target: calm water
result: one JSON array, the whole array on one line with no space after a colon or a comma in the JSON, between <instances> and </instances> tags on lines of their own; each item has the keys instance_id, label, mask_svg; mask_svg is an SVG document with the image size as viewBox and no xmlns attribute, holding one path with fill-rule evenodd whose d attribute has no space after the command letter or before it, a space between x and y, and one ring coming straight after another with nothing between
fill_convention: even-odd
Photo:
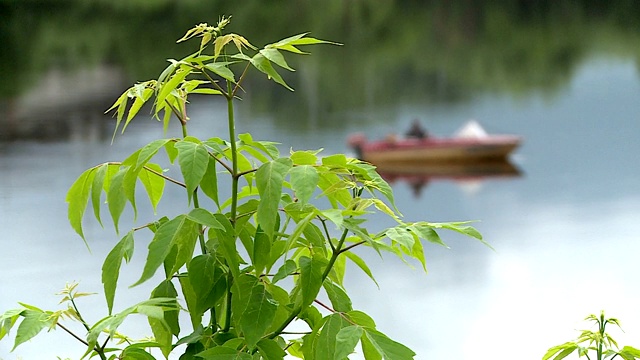
<instances>
[{"instance_id":1,"label":"calm water","mask_svg":"<svg viewBox=\"0 0 640 360\"><path fill-rule=\"evenodd\" d=\"M301 127L295 122L274 121L276 114L256 110L250 99L239 107L240 132L251 131L256 138L280 141L283 150L324 148L327 153L348 151L344 143L348 133L362 129L362 118L387 118L367 125L367 136L378 136L407 127L413 118L420 117L432 133L449 134L469 118L478 119L489 131L521 134L526 141L513 160L523 173L518 177L463 182L446 179L430 181L417 199L407 182L394 182L398 206L409 221L482 220L476 225L496 251L465 238L442 232L451 249L427 246L429 275L406 266L390 256L380 259L374 253L359 251L369 261L380 289L355 269L348 273L347 288L351 291L354 307L373 315L380 330L417 351L417 359L540 359L548 347L573 338L583 316L603 310L621 320L626 333L618 335L620 341L640 346L640 290L638 286L640 242L637 225L640 214L640 77L635 62L595 57L578 67L569 83L553 96L533 95L517 98L489 95L457 105L427 105L415 100L334 113L330 116L343 120L344 127L322 127L322 120ZM109 141L75 141L60 143L0 143L0 219L2 259L0 310L14 308L18 300L48 309L57 306L55 294L68 281L80 281L82 290L101 293L100 270L102 260L117 239L107 224L105 231L89 220L86 225L91 254L67 224L64 194L79 172L106 159L119 160L162 133L156 123L140 124L110 147ZM61 332L44 335L10 353L11 342L0 342L0 359L79 358L83 350ZM140 274L146 243L138 241L137 255L124 270L121 293L116 308L147 297L149 288L126 289ZM223 129L221 104L194 102L192 111L193 131L214 135ZM104 315L102 294L79 302L92 322ZM167 193L163 211L172 211L183 200L181 192ZM145 334L144 324L129 324L129 330ZM149 220L142 209L138 223ZM374 218L382 226L389 220Z\"/></svg>"}]
</instances>

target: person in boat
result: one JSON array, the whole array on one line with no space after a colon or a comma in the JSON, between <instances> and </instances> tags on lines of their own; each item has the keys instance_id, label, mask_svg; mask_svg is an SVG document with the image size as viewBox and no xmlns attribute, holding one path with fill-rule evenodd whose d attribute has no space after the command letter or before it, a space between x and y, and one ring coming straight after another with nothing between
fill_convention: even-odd
<instances>
[{"instance_id":1,"label":"person in boat","mask_svg":"<svg viewBox=\"0 0 640 360\"><path fill-rule=\"evenodd\" d=\"M415 119L412 124L410 128L405 134L407 138L425 139L428 135L427 131L423 128L418 119Z\"/></svg>"}]
</instances>

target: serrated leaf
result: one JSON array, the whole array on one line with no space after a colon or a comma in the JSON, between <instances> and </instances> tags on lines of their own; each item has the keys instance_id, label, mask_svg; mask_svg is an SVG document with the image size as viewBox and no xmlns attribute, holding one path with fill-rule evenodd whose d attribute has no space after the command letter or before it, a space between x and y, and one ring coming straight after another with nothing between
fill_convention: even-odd
<instances>
[{"instance_id":1,"label":"serrated leaf","mask_svg":"<svg viewBox=\"0 0 640 360\"><path fill-rule=\"evenodd\" d=\"M72 185L66 195L66 201L68 204L68 219L73 229L78 233L88 247L82 228L82 222L85 210L88 204L89 195L95 174L95 168L91 168L82 173Z\"/></svg>"},{"instance_id":2,"label":"serrated leaf","mask_svg":"<svg viewBox=\"0 0 640 360\"><path fill-rule=\"evenodd\" d=\"M370 269L364 260L362 260L359 256L354 253L350 251L348 251L344 253L349 260L350 260L358 266L376 285L379 289L379 285L372 274L372 273Z\"/></svg>"},{"instance_id":3,"label":"serrated leaf","mask_svg":"<svg viewBox=\"0 0 640 360\"><path fill-rule=\"evenodd\" d=\"M263 339L258 342L257 346L260 354L264 360L283 360L286 353L275 340L267 339Z\"/></svg>"},{"instance_id":4,"label":"serrated leaf","mask_svg":"<svg viewBox=\"0 0 640 360\"><path fill-rule=\"evenodd\" d=\"M217 346L196 354L196 356L205 360L252 360L253 358L249 353L241 352L233 348L222 346Z\"/></svg>"},{"instance_id":5,"label":"serrated leaf","mask_svg":"<svg viewBox=\"0 0 640 360\"><path fill-rule=\"evenodd\" d=\"M270 258L271 244L271 240L259 226L256 230L254 237L254 242L252 258L254 267L257 274L261 274L269 263Z\"/></svg>"},{"instance_id":6,"label":"serrated leaf","mask_svg":"<svg viewBox=\"0 0 640 360\"><path fill-rule=\"evenodd\" d=\"M216 218L212 213L207 210L203 208L196 208L191 210L187 216L191 220L199 224L206 226L210 228L214 228L222 230L225 230L225 228Z\"/></svg>"},{"instance_id":7,"label":"serrated leaf","mask_svg":"<svg viewBox=\"0 0 640 360\"><path fill-rule=\"evenodd\" d=\"M346 357L337 357L337 336L340 330L350 325L342 316L341 314L335 313L328 316L324 324L316 341L315 348L315 359L340 360L344 359ZM345 351L345 347L343 345L341 351Z\"/></svg>"},{"instance_id":8,"label":"serrated leaf","mask_svg":"<svg viewBox=\"0 0 640 360\"><path fill-rule=\"evenodd\" d=\"M343 359L348 359L348 355L354 352L354 350L361 337L363 333L363 328L357 325L352 325L343 328L339 330L336 336L335 352L334 359L338 360Z\"/></svg>"},{"instance_id":9,"label":"serrated leaf","mask_svg":"<svg viewBox=\"0 0 640 360\"><path fill-rule=\"evenodd\" d=\"M310 165L300 165L292 168L289 172L290 174L291 186L300 202L303 204L307 203L310 199L315 191L319 181L319 176L315 167Z\"/></svg>"},{"instance_id":10,"label":"serrated leaf","mask_svg":"<svg viewBox=\"0 0 640 360\"><path fill-rule=\"evenodd\" d=\"M124 187L125 176L129 168L125 167L120 169L111 179L107 196L108 207L115 227L116 233L119 233L119 229L118 225L120 217L125 207L127 199Z\"/></svg>"},{"instance_id":11,"label":"serrated leaf","mask_svg":"<svg viewBox=\"0 0 640 360\"><path fill-rule=\"evenodd\" d=\"M146 191L150 201L155 214L158 205L162 197L164 191L165 183L166 183L165 179L157 175L156 173L162 173L163 169L159 165L155 164L147 164L145 168L144 168L138 173L138 177L143 185ZM155 173L149 170L155 171Z\"/></svg>"},{"instance_id":12,"label":"serrated leaf","mask_svg":"<svg viewBox=\"0 0 640 360\"><path fill-rule=\"evenodd\" d=\"M198 225L194 222L188 219L186 215L180 215L175 218L166 222L159 227L155 233L153 238L148 247L149 250L142 274L139 280L131 286L136 286L151 278L163 263L171 251L174 245L178 247L178 253L176 261L170 273L175 272L191 258L197 237L199 233Z\"/></svg>"},{"instance_id":13,"label":"serrated leaf","mask_svg":"<svg viewBox=\"0 0 640 360\"><path fill-rule=\"evenodd\" d=\"M448 248L448 246L442 241L440 237L437 233L432 227L427 224L422 222L418 222L413 224L409 226L409 229L415 233L420 238L424 239L428 241Z\"/></svg>"},{"instance_id":14,"label":"serrated leaf","mask_svg":"<svg viewBox=\"0 0 640 360\"><path fill-rule=\"evenodd\" d=\"M282 192L284 177L292 166L291 160L287 158L280 158L264 164L256 171L256 186L260 195L261 200L257 210L257 219L258 223L267 235L271 238L275 230L278 209Z\"/></svg>"},{"instance_id":15,"label":"serrated leaf","mask_svg":"<svg viewBox=\"0 0 640 360\"><path fill-rule=\"evenodd\" d=\"M142 107L149 99L154 93L153 89L145 88L142 93L135 97L135 99L129 110L125 123L122 129L123 134L128 125ZM143 83L139 85L144 85Z\"/></svg>"},{"instance_id":16,"label":"serrated leaf","mask_svg":"<svg viewBox=\"0 0 640 360\"><path fill-rule=\"evenodd\" d=\"M338 312L348 312L353 310L351 301L348 295L344 289L330 281L326 281L322 284L332 304L333 309Z\"/></svg>"},{"instance_id":17,"label":"serrated leaf","mask_svg":"<svg viewBox=\"0 0 640 360\"><path fill-rule=\"evenodd\" d=\"M102 280L109 313L111 316L121 264L123 259L128 263L133 254L134 248L134 244L133 231L130 231L117 243L107 256L102 266Z\"/></svg>"},{"instance_id":18,"label":"serrated leaf","mask_svg":"<svg viewBox=\"0 0 640 360\"><path fill-rule=\"evenodd\" d=\"M161 319L154 317L148 317L148 321L153 333L155 341L157 342L165 358L168 358L172 348L173 335L178 335L180 330L178 319L178 311L173 309L164 311ZM169 280L164 280L152 291L151 298L177 298L177 293L171 281Z\"/></svg>"},{"instance_id":19,"label":"serrated leaf","mask_svg":"<svg viewBox=\"0 0 640 360\"><path fill-rule=\"evenodd\" d=\"M364 328L364 336L370 341L373 346L382 357L384 360L412 360L416 354L412 350L401 344L392 340L385 335L375 330L367 328Z\"/></svg>"},{"instance_id":20,"label":"serrated leaf","mask_svg":"<svg viewBox=\"0 0 640 360\"><path fill-rule=\"evenodd\" d=\"M159 85L157 98L156 103L156 114L159 112L160 106L164 106L164 103L170 93L174 91L183 80L191 73L192 69L188 66L182 65L175 73L170 79L169 81L163 84Z\"/></svg>"},{"instance_id":21,"label":"serrated leaf","mask_svg":"<svg viewBox=\"0 0 640 360\"><path fill-rule=\"evenodd\" d=\"M27 309L22 312L23 319L18 327L15 339L14 345L11 351L15 350L17 346L33 338L45 328L52 326L49 314L37 310Z\"/></svg>"},{"instance_id":22,"label":"serrated leaf","mask_svg":"<svg viewBox=\"0 0 640 360\"><path fill-rule=\"evenodd\" d=\"M226 284L223 270L217 266L216 260L211 254L205 254L194 257L188 264L188 272L189 282L195 297L195 306L191 307L191 311L200 316L209 308L215 306L215 304L224 294L226 290L225 285L223 291L218 291L219 286Z\"/></svg>"},{"instance_id":23,"label":"serrated leaf","mask_svg":"<svg viewBox=\"0 0 640 360\"><path fill-rule=\"evenodd\" d=\"M298 285L301 291L301 307L304 308L312 304L320 290L323 281L322 277L324 269L326 265L326 260L316 256L312 258L301 256L298 261L300 272L298 283Z\"/></svg>"},{"instance_id":24,"label":"serrated leaf","mask_svg":"<svg viewBox=\"0 0 640 360\"><path fill-rule=\"evenodd\" d=\"M266 74L268 78L272 79L277 83L292 91L294 90L289 86L286 83L277 71L273 67L268 59L262 54L259 53L252 57L250 61L253 66L260 71Z\"/></svg>"},{"instance_id":25,"label":"serrated leaf","mask_svg":"<svg viewBox=\"0 0 640 360\"><path fill-rule=\"evenodd\" d=\"M398 226L396 227L387 229L385 232L386 236L390 238L393 241L399 244L404 248L410 251L413 247L415 240L411 233L407 229L402 226Z\"/></svg>"},{"instance_id":26,"label":"serrated leaf","mask_svg":"<svg viewBox=\"0 0 640 360\"><path fill-rule=\"evenodd\" d=\"M185 182L187 189L189 201L191 201L192 194L199 185L203 178L208 166L209 158L208 152L205 146L189 141L180 141L175 144L175 146L178 150L178 160Z\"/></svg>"},{"instance_id":27,"label":"serrated leaf","mask_svg":"<svg viewBox=\"0 0 640 360\"><path fill-rule=\"evenodd\" d=\"M263 56L273 63L277 64L279 66L291 71L296 71L288 65L283 55L275 48L266 48L259 51Z\"/></svg>"},{"instance_id":28,"label":"serrated leaf","mask_svg":"<svg viewBox=\"0 0 640 360\"><path fill-rule=\"evenodd\" d=\"M277 305L262 283L256 277L246 274L242 274L236 281L234 285L234 291L232 299L233 314L240 329L244 335L249 350L254 349L258 342L266 333L269 328L277 310Z\"/></svg>"},{"instance_id":29,"label":"serrated leaf","mask_svg":"<svg viewBox=\"0 0 640 360\"><path fill-rule=\"evenodd\" d=\"M315 165L317 162L317 157L316 155L318 151L296 151L291 153L290 157L294 165Z\"/></svg>"},{"instance_id":30,"label":"serrated leaf","mask_svg":"<svg viewBox=\"0 0 640 360\"><path fill-rule=\"evenodd\" d=\"M205 65L204 67L209 70L232 83L236 83L235 76L233 72L227 66L233 63L229 62L217 62L215 63L210 63Z\"/></svg>"},{"instance_id":31,"label":"serrated leaf","mask_svg":"<svg viewBox=\"0 0 640 360\"><path fill-rule=\"evenodd\" d=\"M285 261L285 262L278 270L274 276L272 280L273 285L274 284L280 280L284 279L288 276L293 274L297 271L298 267L296 263L292 260L289 259Z\"/></svg>"},{"instance_id":32,"label":"serrated leaf","mask_svg":"<svg viewBox=\"0 0 640 360\"><path fill-rule=\"evenodd\" d=\"M91 189L91 197L94 215L97 220L101 226L103 226L100 215L101 210L101 197L106 174L109 166L107 163L105 163L96 168L95 174L92 182Z\"/></svg>"},{"instance_id":33,"label":"serrated leaf","mask_svg":"<svg viewBox=\"0 0 640 360\"><path fill-rule=\"evenodd\" d=\"M136 163L134 167L136 171L140 171L157 153L160 149L164 147L166 148L167 144L173 142L173 139L158 139L148 144L141 148L137 158Z\"/></svg>"}]
</instances>

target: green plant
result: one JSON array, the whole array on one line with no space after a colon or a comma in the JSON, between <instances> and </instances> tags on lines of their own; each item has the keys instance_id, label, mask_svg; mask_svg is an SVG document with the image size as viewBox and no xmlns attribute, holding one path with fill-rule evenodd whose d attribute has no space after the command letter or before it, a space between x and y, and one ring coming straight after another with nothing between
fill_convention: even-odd
<instances>
[{"instance_id":1,"label":"green plant","mask_svg":"<svg viewBox=\"0 0 640 360\"><path fill-rule=\"evenodd\" d=\"M136 214L136 183L141 182L155 212L168 182L184 189L190 211L172 218L165 217L128 231L107 256L101 269L108 315L92 325L84 321L75 299L89 294L77 292L74 283L61 292L68 309L52 313L23 303L21 308L5 312L0 318L0 340L22 318L17 330L14 348L38 334L43 329L63 329L87 347L85 355L109 359L153 359L153 350L167 356L181 352L180 359L283 359L286 353L304 359L346 359L360 342L365 359L413 359L414 352L380 332L369 315L354 309L343 283L347 259L376 281L367 264L351 250L367 246L380 254L384 251L417 260L426 269L422 239L444 246L436 230L449 229L481 240L481 235L465 222L450 223L404 222L395 207L391 189L370 164L340 154L320 157L320 150L299 150L282 157L274 142L256 140L249 134L236 135L234 105L248 70L254 67L279 84L291 90L272 64L292 71L284 57L285 52L304 54L298 46L332 43L299 34L258 49L240 35L222 32L230 19L222 18L216 26L200 24L188 31L180 41L201 37L199 50L181 60L173 60L157 79L139 83L124 92L108 111L116 110L116 131L124 131L145 103L152 102L152 114L166 126L175 117L182 127L182 138L156 139L120 162L106 162L84 171L67 192L70 225L86 241L81 224L89 203L97 220L101 225L101 204L105 199L116 231L127 202ZM135 287L151 279L161 267L165 276L151 292L151 298L117 313L112 310L122 261L129 262L133 255L134 243L144 237L142 230L151 231L146 261ZM202 140L188 134L187 98L195 94L221 96L227 101L228 141L217 136ZM117 332L120 325L132 313L147 316L154 338L139 342ZM396 220L396 225L373 234L364 226L368 214L377 210ZM231 177L230 197L219 197L218 182L219 172ZM163 153L180 171L168 170L150 161ZM61 323L63 319L79 322L87 333L82 337ZM309 328L304 333L292 333L286 330L297 319ZM185 332L179 315L187 313L191 329ZM317 299L323 290L331 304ZM202 194L210 200L206 207Z\"/></svg>"},{"instance_id":2,"label":"green plant","mask_svg":"<svg viewBox=\"0 0 640 360\"><path fill-rule=\"evenodd\" d=\"M597 360L621 358L625 360L629 360L640 359L640 350L630 346L624 346L621 350L617 343L606 331L606 327L609 323L620 327L619 321L614 318L606 318L603 310L599 317L593 314L590 315L584 319L590 321L596 326L597 330L582 330L580 335L576 340L567 342L550 348L541 360L551 359L556 360L563 359L577 350L579 357L585 357L591 360L590 353L592 356L594 351Z\"/></svg>"}]
</instances>

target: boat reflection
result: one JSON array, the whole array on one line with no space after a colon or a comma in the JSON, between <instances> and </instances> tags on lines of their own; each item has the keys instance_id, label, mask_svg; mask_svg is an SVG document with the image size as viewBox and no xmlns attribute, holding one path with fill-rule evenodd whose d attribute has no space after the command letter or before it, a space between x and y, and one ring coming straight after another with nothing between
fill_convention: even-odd
<instances>
[{"instance_id":1,"label":"boat reflection","mask_svg":"<svg viewBox=\"0 0 640 360\"><path fill-rule=\"evenodd\" d=\"M502 160L500 161L490 161L470 163L448 163L392 162L375 164L379 173L385 180L391 184L402 182L407 183L413 190L414 197L419 198L423 190L431 181L442 181L447 180L456 182L472 190L484 181L495 179L520 177L523 173L518 167L508 160Z\"/></svg>"}]
</instances>

